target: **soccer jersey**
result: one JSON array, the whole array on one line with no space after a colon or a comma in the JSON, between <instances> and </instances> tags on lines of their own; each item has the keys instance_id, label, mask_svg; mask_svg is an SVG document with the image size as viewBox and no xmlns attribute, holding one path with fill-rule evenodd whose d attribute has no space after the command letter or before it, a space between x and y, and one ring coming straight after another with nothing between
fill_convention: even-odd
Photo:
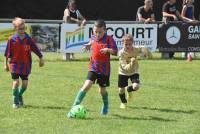
<instances>
[{"instance_id":1,"label":"soccer jersey","mask_svg":"<svg viewBox=\"0 0 200 134\"><path fill-rule=\"evenodd\" d=\"M93 36L91 37L92 45L91 47L92 51L90 59L89 70L90 71L91 71L95 72L99 74L103 74L109 76L110 72L110 54L104 54L100 52L101 49L106 48L110 48L117 52L117 47L115 42L112 37L105 34L102 38L98 40L95 36Z\"/></svg>"},{"instance_id":2,"label":"soccer jersey","mask_svg":"<svg viewBox=\"0 0 200 134\"><path fill-rule=\"evenodd\" d=\"M12 36L8 41L6 50L4 55L6 58L10 58L10 72L15 74L26 75L30 74L31 70L32 61L31 52L34 52L40 59L42 56L42 55L40 51L32 39L28 34L25 34L25 37L22 39L17 35Z\"/></svg>"},{"instance_id":3,"label":"soccer jersey","mask_svg":"<svg viewBox=\"0 0 200 134\"><path fill-rule=\"evenodd\" d=\"M130 54L125 51L123 50L125 49L122 49L120 50L118 55L119 57L119 74L122 75L130 76L134 74L139 72L138 69L139 69L139 65L137 59L137 57L141 51L142 50L138 48L134 48L133 53L130 53ZM132 62L131 63L131 58L135 58L136 59Z\"/></svg>"},{"instance_id":4,"label":"soccer jersey","mask_svg":"<svg viewBox=\"0 0 200 134\"><path fill-rule=\"evenodd\" d=\"M141 54L143 54L147 56L148 57L152 57L152 55L150 51L146 48L137 48L133 47L133 53L127 53L124 49L124 48L121 49L118 54L119 58L119 74L122 75L130 76L134 74L138 74L139 73L138 69L139 71L139 66L138 62L137 57L138 56ZM131 58L135 58L135 60L132 60L131 62Z\"/></svg>"}]
</instances>

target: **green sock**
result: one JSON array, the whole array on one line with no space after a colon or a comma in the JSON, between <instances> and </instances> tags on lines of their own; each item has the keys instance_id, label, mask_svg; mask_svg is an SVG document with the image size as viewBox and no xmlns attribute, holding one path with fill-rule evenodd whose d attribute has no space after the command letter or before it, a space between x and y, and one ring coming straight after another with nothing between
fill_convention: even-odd
<instances>
[{"instance_id":1,"label":"green sock","mask_svg":"<svg viewBox=\"0 0 200 134\"><path fill-rule=\"evenodd\" d=\"M26 90L26 88L21 87L19 90L19 96L22 96L23 94Z\"/></svg>"},{"instance_id":2,"label":"green sock","mask_svg":"<svg viewBox=\"0 0 200 134\"><path fill-rule=\"evenodd\" d=\"M103 103L105 107L108 107L108 93L106 91L106 93L102 95L102 97Z\"/></svg>"},{"instance_id":3,"label":"green sock","mask_svg":"<svg viewBox=\"0 0 200 134\"><path fill-rule=\"evenodd\" d=\"M15 104L19 104L19 93L18 88L12 89L13 93L12 92L13 96L13 103Z\"/></svg>"},{"instance_id":4,"label":"green sock","mask_svg":"<svg viewBox=\"0 0 200 134\"><path fill-rule=\"evenodd\" d=\"M86 93L87 92L80 90L77 95L73 104L73 106L78 105L81 103L86 94Z\"/></svg>"}]
</instances>

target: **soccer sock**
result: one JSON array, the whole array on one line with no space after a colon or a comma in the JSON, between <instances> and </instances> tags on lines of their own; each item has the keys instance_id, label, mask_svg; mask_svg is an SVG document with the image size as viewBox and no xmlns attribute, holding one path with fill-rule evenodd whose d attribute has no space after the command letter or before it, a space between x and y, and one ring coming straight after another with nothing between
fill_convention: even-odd
<instances>
[{"instance_id":1,"label":"soccer sock","mask_svg":"<svg viewBox=\"0 0 200 134\"><path fill-rule=\"evenodd\" d=\"M129 92L135 91L134 90L132 86L128 86L127 89L128 93Z\"/></svg>"},{"instance_id":2,"label":"soccer sock","mask_svg":"<svg viewBox=\"0 0 200 134\"><path fill-rule=\"evenodd\" d=\"M27 89L22 87L20 88L19 89L19 96L22 96L23 94L26 90Z\"/></svg>"},{"instance_id":3,"label":"soccer sock","mask_svg":"<svg viewBox=\"0 0 200 134\"><path fill-rule=\"evenodd\" d=\"M108 93L106 91L106 93L102 95L102 97L103 103L105 107L108 107Z\"/></svg>"},{"instance_id":4,"label":"soccer sock","mask_svg":"<svg viewBox=\"0 0 200 134\"><path fill-rule=\"evenodd\" d=\"M12 89L13 93L12 92L13 96L13 103L15 104L19 104L19 93L18 88Z\"/></svg>"},{"instance_id":5,"label":"soccer sock","mask_svg":"<svg viewBox=\"0 0 200 134\"><path fill-rule=\"evenodd\" d=\"M80 90L77 95L73 104L73 106L78 105L81 103L86 94L86 93L87 92Z\"/></svg>"},{"instance_id":6,"label":"soccer sock","mask_svg":"<svg viewBox=\"0 0 200 134\"><path fill-rule=\"evenodd\" d=\"M119 96L121 100L122 103L127 103L126 96L125 98L125 93L121 94L119 94Z\"/></svg>"}]
</instances>

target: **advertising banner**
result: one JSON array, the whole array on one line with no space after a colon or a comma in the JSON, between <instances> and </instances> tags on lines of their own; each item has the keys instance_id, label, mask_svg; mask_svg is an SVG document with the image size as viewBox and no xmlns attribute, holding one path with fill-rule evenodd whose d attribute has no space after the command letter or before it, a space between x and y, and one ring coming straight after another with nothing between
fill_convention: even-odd
<instances>
[{"instance_id":1,"label":"advertising banner","mask_svg":"<svg viewBox=\"0 0 200 134\"><path fill-rule=\"evenodd\" d=\"M121 49L121 40L124 35L128 33L132 34L134 38L134 43L136 47L140 48L144 47L149 49L152 53L156 50L157 46L157 24L107 24L107 34L113 36L113 37L116 42L119 49ZM82 45L86 43L90 40L92 33L93 24L89 24L83 27L80 27L75 24L62 24L61 27L61 52L66 53L74 53L81 52Z\"/></svg>"},{"instance_id":2,"label":"advertising banner","mask_svg":"<svg viewBox=\"0 0 200 134\"><path fill-rule=\"evenodd\" d=\"M199 52L200 50L200 22L199 24L195 24L177 23L171 23L169 24L164 24L159 26L158 43L159 41L158 47L160 52Z\"/></svg>"},{"instance_id":3,"label":"advertising banner","mask_svg":"<svg viewBox=\"0 0 200 134\"><path fill-rule=\"evenodd\" d=\"M26 25L26 29L25 31L31 36L42 51L48 51L52 52L56 51L59 47L59 24L47 24L31 23L27 23ZM13 25L10 23L0 23L0 51L1 53L5 51L7 43L7 42L9 38L10 37L15 34L15 30L13 29Z\"/></svg>"}]
</instances>

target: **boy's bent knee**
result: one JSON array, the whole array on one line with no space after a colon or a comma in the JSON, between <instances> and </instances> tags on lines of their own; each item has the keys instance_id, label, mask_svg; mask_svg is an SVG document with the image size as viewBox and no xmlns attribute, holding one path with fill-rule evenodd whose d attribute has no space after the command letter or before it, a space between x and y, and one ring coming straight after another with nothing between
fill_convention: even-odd
<instances>
[{"instance_id":1,"label":"boy's bent knee","mask_svg":"<svg viewBox=\"0 0 200 134\"><path fill-rule=\"evenodd\" d=\"M102 95L106 94L107 92L105 87L100 87L99 89L99 93Z\"/></svg>"},{"instance_id":2,"label":"boy's bent knee","mask_svg":"<svg viewBox=\"0 0 200 134\"><path fill-rule=\"evenodd\" d=\"M132 86L134 91L138 90L139 88L139 84L137 83L133 83Z\"/></svg>"},{"instance_id":3,"label":"boy's bent knee","mask_svg":"<svg viewBox=\"0 0 200 134\"><path fill-rule=\"evenodd\" d=\"M19 86L19 80L14 80L13 83L13 88L18 88Z\"/></svg>"},{"instance_id":4,"label":"boy's bent knee","mask_svg":"<svg viewBox=\"0 0 200 134\"><path fill-rule=\"evenodd\" d=\"M86 92L92 87L93 82L89 80L86 80L84 84L81 89L82 90Z\"/></svg>"},{"instance_id":5,"label":"boy's bent knee","mask_svg":"<svg viewBox=\"0 0 200 134\"><path fill-rule=\"evenodd\" d=\"M119 94L121 94L125 93L125 88L119 88Z\"/></svg>"},{"instance_id":6,"label":"boy's bent knee","mask_svg":"<svg viewBox=\"0 0 200 134\"><path fill-rule=\"evenodd\" d=\"M22 83L22 88L25 89L26 89L28 85L28 81L27 80L23 80Z\"/></svg>"}]
</instances>

